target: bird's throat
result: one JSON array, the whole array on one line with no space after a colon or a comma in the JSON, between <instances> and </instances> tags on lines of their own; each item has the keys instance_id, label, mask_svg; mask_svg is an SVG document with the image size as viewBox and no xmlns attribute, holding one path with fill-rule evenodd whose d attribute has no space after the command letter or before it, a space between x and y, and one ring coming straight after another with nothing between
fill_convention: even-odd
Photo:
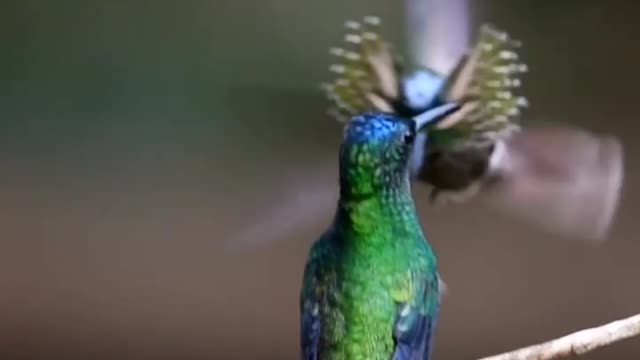
<instances>
[{"instance_id":1,"label":"bird's throat","mask_svg":"<svg viewBox=\"0 0 640 360\"><path fill-rule=\"evenodd\" d=\"M341 196L336 216L336 226L350 234L349 238L353 238L360 242L376 242L393 241L393 236L404 235L412 236L421 234L420 226L409 185L404 186L389 187L364 198L354 198Z\"/></svg>"}]
</instances>

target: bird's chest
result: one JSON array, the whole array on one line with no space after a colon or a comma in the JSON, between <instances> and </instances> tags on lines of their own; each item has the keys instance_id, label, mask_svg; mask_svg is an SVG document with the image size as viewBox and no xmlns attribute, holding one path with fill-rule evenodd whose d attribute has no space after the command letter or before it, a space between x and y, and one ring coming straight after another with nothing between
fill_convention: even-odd
<instances>
[{"instance_id":1,"label":"bird's chest","mask_svg":"<svg viewBox=\"0 0 640 360\"><path fill-rule=\"evenodd\" d=\"M388 359L393 350L393 329L398 309L398 302L412 302L420 291L421 281L427 274L429 270L424 264L426 259L420 258L422 251L415 251L413 258L404 252L394 253L389 251L383 256L366 256L362 254L353 258L344 259L345 266L338 273L339 275L327 303L329 318L327 323L333 328L327 339L329 351L338 353L346 359ZM339 356L326 358L342 358Z\"/></svg>"},{"instance_id":2,"label":"bird's chest","mask_svg":"<svg viewBox=\"0 0 640 360\"><path fill-rule=\"evenodd\" d=\"M433 270L429 265L432 261L427 245L424 241L413 242L408 245L400 242L386 241L377 246L369 246L361 248L344 249L341 269L337 272L341 277L338 282L338 292L343 295L345 302L361 302L365 308L368 304L377 305L377 299L394 302L407 302L419 288L419 283L427 278Z\"/></svg>"},{"instance_id":3,"label":"bird's chest","mask_svg":"<svg viewBox=\"0 0 640 360\"><path fill-rule=\"evenodd\" d=\"M339 292L343 295L345 302L361 302L364 307L377 305L378 300L391 301L400 296L399 293L410 292L413 284L414 273L422 271L414 260L406 256L393 256L389 255L385 257L373 259L364 257L352 260L352 265L344 269L340 281L340 287Z\"/></svg>"}]
</instances>

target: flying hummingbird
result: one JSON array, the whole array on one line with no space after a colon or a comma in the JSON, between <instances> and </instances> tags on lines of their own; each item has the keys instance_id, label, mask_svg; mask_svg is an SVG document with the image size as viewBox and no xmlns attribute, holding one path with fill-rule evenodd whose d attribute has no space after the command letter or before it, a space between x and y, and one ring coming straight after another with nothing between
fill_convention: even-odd
<instances>
[{"instance_id":1,"label":"flying hummingbird","mask_svg":"<svg viewBox=\"0 0 640 360\"><path fill-rule=\"evenodd\" d=\"M428 147L424 142L424 135L418 134L409 166L411 178L430 188L430 200L435 203L478 198L514 217L518 217L552 234L595 241L606 239L617 209L623 180L623 152L620 142L615 138L564 125L522 126L520 113L529 105L520 92L527 67L519 54L521 43L489 25L482 26L475 41L469 46L463 45L466 11L463 1L446 1L452 8L424 0L410 1L418 5L417 14L409 14L412 47L427 49L436 61L427 61L428 65L438 69L408 65L384 38L380 18L368 16L359 21L346 21L344 41L329 49L334 63L330 67L332 80L322 86L329 99L331 117L343 122L362 111L380 111L403 116L418 114L446 102L455 102L461 105L454 116L437 124L441 131L433 132ZM269 211L260 211L260 217L236 233L229 244L269 243L285 237L301 227L311 225L334 205L330 159L317 159L312 163L299 163L296 175L281 179L283 190L276 205L269 203ZM421 15L425 15L433 31L421 32ZM430 39L432 44L420 45L422 38Z\"/></svg>"},{"instance_id":2,"label":"flying hummingbird","mask_svg":"<svg viewBox=\"0 0 640 360\"><path fill-rule=\"evenodd\" d=\"M451 72L444 74L423 67L409 68L380 33L380 18L369 16L360 21L347 21L343 45L329 50L338 59L329 69L335 75L333 81L322 85L331 104L329 115L341 122L362 111L380 111L404 117L414 116L446 103L456 103L461 106L451 117L435 125L441 130L427 143L423 134L418 135L410 163L411 176L431 188L430 198L433 202L460 201L477 194L499 207L556 233L593 239L603 239L609 228L618 203L623 174L622 148L618 140L612 137L595 135L583 130L561 125L523 128L520 123L520 113L529 103L518 92L527 66L521 62L518 50L521 44L506 33L484 24L473 46L461 56Z\"/></svg>"},{"instance_id":3,"label":"flying hummingbird","mask_svg":"<svg viewBox=\"0 0 640 360\"><path fill-rule=\"evenodd\" d=\"M410 119L384 113L366 112L352 118L345 126L339 157L340 194L333 223L311 248L305 270L300 301L302 359L309 360L365 359L372 360L429 359L440 305L439 279L436 258L422 231L411 194L409 176L409 162L417 134L446 119L459 106L452 104L443 104ZM424 146L428 147L429 140L427 136Z\"/></svg>"}]
</instances>

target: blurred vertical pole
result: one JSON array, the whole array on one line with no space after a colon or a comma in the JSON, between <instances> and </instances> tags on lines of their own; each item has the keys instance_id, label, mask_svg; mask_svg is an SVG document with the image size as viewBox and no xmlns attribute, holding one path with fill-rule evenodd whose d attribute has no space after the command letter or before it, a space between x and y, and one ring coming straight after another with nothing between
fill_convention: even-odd
<instances>
[{"instance_id":1,"label":"blurred vertical pole","mask_svg":"<svg viewBox=\"0 0 640 360\"><path fill-rule=\"evenodd\" d=\"M469 0L404 0L405 4L408 43L411 60L417 65L429 67L438 72L445 73L452 69L459 57L467 48L469 40L470 14Z\"/></svg>"},{"instance_id":2,"label":"blurred vertical pole","mask_svg":"<svg viewBox=\"0 0 640 360\"><path fill-rule=\"evenodd\" d=\"M406 28L408 36L409 54L412 62L418 65L426 66L441 73L446 73L454 66L461 54L467 50L469 37L470 19L469 0L405 0ZM333 158L317 175L299 175L299 178L283 179L282 197L276 208L267 209L259 215L266 217L261 220L246 219L248 225L232 235L229 243L235 246L254 248L258 243L268 244L279 239L285 238L296 231L299 226L311 224L334 206L337 200L335 196L334 181L326 174L332 174ZM320 167L314 163L315 171L319 171ZM302 164L299 168L306 168Z\"/></svg>"}]
</instances>

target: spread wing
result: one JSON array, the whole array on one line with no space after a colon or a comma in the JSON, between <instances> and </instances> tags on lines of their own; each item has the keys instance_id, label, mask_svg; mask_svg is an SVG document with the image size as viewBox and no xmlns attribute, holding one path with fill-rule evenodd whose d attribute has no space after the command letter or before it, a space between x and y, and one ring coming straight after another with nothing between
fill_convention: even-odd
<instances>
[{"instance_id":1,"label":"spread wing","mask_svg":"<svg viewBox=\"0 0 640 360\"><path fill-rule=\"evenodd\" d=\"M386 42L378 31L380 24L379 18L370 16L363 18L362 22L350 20L345 23L346 31L344 38L344 43L339 47L331 48L330 53L336 58L336 62L329 67L330 71L335 74L335 78L329 83L323 84L323 88L331 104L328 114L341 122L345 122L358 113L368 111L394 112L394 103L398 102L401 95L400 80L400 59L394 56L390 50L390 45Z\"/></svg>"},{"instance_id":2,"label":"spread wing","mask_svg":"<svg viewBox=\"0 0 640 360\"><path fill-rule=\"evenodd\" d=\"M319 284L321 275L319 263L320 259L316 251L314 254L314 246L311 251L309 260L305 268L304 277L300 300L301 324L300 344L302 353L302 360L316 360L320 359L320 348L321 328L322 324L320 312L320 301L322 297Z\"/></svg>"},{"instance_id":3,"label":"spread wing","mask_svg":"<svg viewBox=\"0 0 640 360\"><path fill-rule=\"evenodd\" d=\"M383 37L380 30L380 19L376 17L364 17L362 21L347 21L343 45L329 50L338 60L328 68L335 76L331 82L322 85L331 105L328 113L342 123L360 112L371 111L395 113L401 116L413 116L445 102L457 102L463 107L430 130L433 141L442 146L466 146L470 144L491 142L498 138L503 138L519 128L517 121L521 108L527 105L526 99L515 94L521 83L520 75L526 71L526 65L519 63L517 50L521 43L510 38L506 33L500 32L488 25L482 26L476 43L468 53L463 55L455 68L446 78L430 69L420 69L409 73L404 69L400 55L392 52L391 46Z\"/></svg>"},{"instance_id":4,"label":"spread wing","mask_svg":"<svg viewBox=\"0 0 640 360\"><path fill-rule=\"evenodd\" d=\"M362 22L347 21L344 46L330 50L339 60L329 68L336 74L332 82L323 85L331 104L330 115L343 122L360 112L367 111L391 112L401 116L415 116L443 103L453 102L461 104L461 108L429 129L429 142L415 147L423 146L414 157L419 158L412 164L412 172L420 179L433 187L432 198L444 191L471 195L478 189L477 182L487 173L494 143L506 138L519 128L518 117L521 108L527 105L525 99L515 93L520 84L519 75L527 69L517 61L519 57L516 51L520 44L488 25L482 26L476 44L460 60L452 72L446 77L427 69L420 69L410 73L404 72L399 58L392 53L390 47L381 35L379 18L365 17Z\"/></svg>"},{"instance_id":5,"label":"spread wing","mask_svg":"<svg viewBox=\"0 0 640 360\"><path fill-rule=\"evenodd\" d=\"M518 48L520 43L510 38L506 33L500 32L488 25L483 25L480 30L478 38L473 48L463 56L447 79L441 95L441 102L455 102L461 104L460 109L434 125L429 131L429 142L422 151L423 157L415 171L420 179L433 187L431 194L432 199L463 200L473 195L480 190L482 181L490 171L492 157L496 143L507 139L520 130L519 117L521 109L527 105L526 99L516 93L521 83L520 75L526 71L526 66L519 62Z\"/></svg>"},{"instance_id":6,"label":"spread wing","mask_svg":"<svg viewBox=\"0 0 640 360\"><path fill-rule=\"evenodd\" d=\"M487 24L481 27L478 39L470 52L463 56L453 71L447 78L446 84L441 95L441 101L461 103L461 109L447 118L439 122L431 132L431 138L435 145L462 147L477 145L485 145L507 137L520 128L518 121L521 108L527 106L527 100L515 92L521 85L520 75L527 70L526 65L519 62L518 48L520 43L510 38L506 33L497 31Z\"/></svg>"}]
</instances>

